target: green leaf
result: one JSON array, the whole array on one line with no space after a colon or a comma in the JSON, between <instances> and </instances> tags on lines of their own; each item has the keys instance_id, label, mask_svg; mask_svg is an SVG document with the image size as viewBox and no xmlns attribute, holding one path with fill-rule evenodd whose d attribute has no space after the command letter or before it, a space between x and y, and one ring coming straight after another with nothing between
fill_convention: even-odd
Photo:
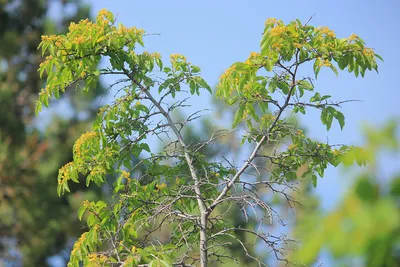
<instances>
[{"instance_id":1,"label":"green leaf","mask_svg":"<svg viewBox=\"0 0 400 267\"><path fill-rule=\"evenodd\" d=\"M272 71L273 69L274 64L273 60L267 59L266 60L265 69L268 71Z\"/></svg>"},{"instance_id":2,"label":"green leaf","mask_svg":"<svg viewBox=\"0 0 400 267\"><path fill-rule=\"evenodd\" d=\"M334 65L332 64L330 64L330 67L332 71L336 74L337 77L338 75L338 71Z\"/></svg>"},{"instance_id":3,"label":"green leaf","mask_svg":"<svg viewBox=\"0 0 400 267\"><path fill-rule=\"evenodd\" d=\"M318 179L316 175L314 173L312 176L312 183L315 189L317 186L317 181Z\"/></svg>"},{"instance_id":4,"label":"green leaf","mask_svg":"<svg viewBox=\"0 0 400 267\"><path fill-rule=\"evenodd\" d=\"M203 78L199 77L198 79L198 83L202 88L207 89L212 95L212 90L211 88Z\"/></svg>"},{"instance_id":5,"label":"green leaf","mask_svg":"<svg viewBox=\"0 0 400 267\"><path fill-rule=\"evenodd\" d=\"M341 57L336 60L338 65L341 70L345 69L346 68L348 64L348 60L347 57Z\"/></svg>"},{"instance_id":6,"label":"green leaf","mask_svg":"<svg viewBox=\"0 0 400 267\"><path fill-rule=\"evenodd\" d=\"M265 112L263 113L267 112L268 108L268 102L259 102L258 104L262 112Z\"/></svg>"},{"instance_id":7,"label":"green leaf","mask_svg":"<svg viewBox=\"0 0 400 267\"><path fill-rule=\"evenodd\" d=\"M359 65L356 63L354 63L354 73L357 78L359 74Z\"/></svg>"},{"instance_id":8,"label":"green leaf","mask_svg":"<svg viewBox=\"0 0 400 267\"><path fill-rule=\"evenodd\" d=\"M118 213L119 212L122 206L122 203L118 203L117 205L116 203L113 209L113 213L116 218Z\"/></svg>"},{"instance_id":9,"label":"green leaf","mask_svg":"<svg viewBox=\"0 0 400 267\"><path fill-rule=\"evenodd\" d=\"M240 105L240 106L237 112L236 112L232 126L232 128L234 128L240 123L243 118L244 111L245 107L245 105Z\"/></svg>"},{"instance_id":10,"label":"green leaf","mask_svg":"<svg viewBox=\"0 0 400 267\"><path fill-rule=\"evenodd\" d=\"M62 185L63 191L66 191L70 193L71 192L68 185L68 181L65 181Z\"/></svg>"},{"instance_id":11,"label":"green leaf","mask_svg":"<svg viewBox=\"0 0 400 267\"><path fill-rule=\"evenodd\" d=\"M197 86L196 88L196 83L192 80L190 80L189 84L190 92L192 95L196 92Z\"/></svg>"},{"instance_id":12,"label":"green leaf","mask_svg":"<svg viewBox=\"0 0 400 267\"><path fill-rule=\"evenodd\" d=\"M62 184L59 184L57 187L57 193L59 197L61 197L62 191Z\"/></svg>"},{"instance_id":13,"label":"green leaf","mask_svg":"<svg viewBox=\"0 0 400 267\"><path fill-rule=\"evenodd\" d=\"M256 111L252 103L248 102L246 104L246 109L247 113L248 113L252 116L254 120L258 122L259 120L259 118L257 114L256 115Z\"/></svg>"},{"instance_id":14,"label":"green leaf","mask_svg":"<svg viewBox=\"0 0 400 267\"><path fill-rule=\"evenodd\" d=\"M35 114L37 117L39 113L42 109L42 103L40 101L36 101L35 110Z\"/></svg>"},{"instance_id":15,"label":"green leaf","mask_svg":"<svg viewBox=\"0 0 400 267\"><path fill-rule=\"evenodd\" d=\"M191 66L191 72L194 73L198 73L202 70L197 66Z\"/></svg>"},{"instance_id":16,"label":"green leaf","mask_svg":"<svg viewBox=\"0 0 400 267\"><path fill-rule=\"evenodd\" d=\"M331 95L325 95L321 97L320 101L322 101L326 99L331 98Z\"/></svg>"},{"instance_id":17,"label":"green leaf","mask_svg":"<svg viewBox=\"0 0 400 267\"><path fill-rule=\"evenodd\" d=\"M104 208L107 207L107 204L104 202L100 200L101 201L98 201L95 205L98 209L96 210L100 211Z\"/></svg>"},{"instance_id":18,"label":"green leaf","mask_svg":"<svg viewBox=\"0 0 400 267\"><path fill-rule=\"evenodd\" d=\"M78 216L79 220L82 220L82 217L84 213L87 208L86 206L81 206L78 210Z\"/></svg>"},{"instance_id":19,"label":"green leaf","mask_svg":"<svg viewBox=\"0 0 400 267\"><path fill-rule=\"evenodd\" d=\"M375 54L375 58L376 57L382 61L383 62L384 62L383 58L379 55L375 53L374 56Z\"/></svg>"},{"instance_id":20,"label":"green leaf","mask_svg":"<svg viewBox=\"0 0 400 267\"><path fill-rule=\"evenodd\" d=\"M160 72L163 68L163 63L161 59L160 58L156 58L156 60L155 60L157 65L160 69Z\"/></svg>"},{"instance_id":21,"label":"green leaf","mask_svg":"<svg viewBox=\"0 0 400 267\"><path fill-rule=\"evenodd\" d=\"M147 143L144 143L140 144L140 147L144 150L148 152L151 152L149 145Z\"/></svg>"},{"instance_id":22,"label":"green leaf","mask_svg":"<svg viewBox=\"0 0 400 267\"><path fill-rule=\"evenodd\" d=\"M328 132L330 129L332 124L333 118L333 116L332 115L328 113L327 116L325 125L326 125Z\"/></svg>"},{"instance_id":23,"label":"green leaf","mask_svg":"<svg viewBox=\"0 0 400 267\"><path fill-rule=\"evenodd\" d=\"M320 71L321 67L317 67L315 71L315 77L317 80L318 75Z\"/></svg>"},{"instance_id":24,"label":"green leaf","mask_svg":"<svg viewBox=\"0 0 400 267\"><path fill-rule=\"evenodd\" d=\"M282 90L282 91L286 96L289 92L289 88L288 84L284 81L278 81L277 84L278 88Z\"/></svg>"},{"instance_id":25,"label":"green leaf","mask_svg":"<svg viewBox=\"0 0 400 267\"><path fill-rule=\"evenodd\" d=\"M325 125L326 125L328 131L331 127L332 122L333 118L333 115L330 113L328 108L324 108L321 113L321 122Z\"/></svg>"},{"instance_id":26,"label":"green leaf","mask_svg":"<svg viewBox=\"0 0 400 267\"><path fill-rule=\"evenodd\" d=\"M319 63L320 65L321 59L319 58L317 58L314 63L313 66L314 73L316 78L317 78L318 73L320 69Z\"/></svg>"},{"instance_id":27,"label":"green leaf","mask_svg":"<svg viewBox=\"0 0 400 267\"><path fill-rule=\"evenodd\" d=\"M317 92L314 94L315 95L310 98L310 102L314 102L321 101L321 97L319 93Z\"/></svg>"},{"instance_id":28,"label":"green leaf","mask_svg":"<svg viewBox=\"0 0 400 267\"><path fill-rule=\"evenodd\" d=\"M312 84L305 80L301 80L298 84L298 86L305 90L309 91L313 91L314 88Z\"/></svg>"},{"instance_id":29,"label":"green leaf","mask_svg":"<svg viewBox=\"0 0 400 267\"><path fill-rule=\"evenodd\" d=\"M271 45L274 39L274 37L269 34L271 32L268 30L264 32L260 46L261 48L261 54L265 54L268 53L270 45Z\"/></svg>"},{"instance_id":30,"label":"green leaf","mask_svg":"<svg viewBox=\"0 0 400 267\"><path fill-rule=\"evenodd\" d=\"M343 129L345 125L345 118L343 114L343 113L340 112L336 110L335 118L337 119L339 123L342 130L343 130Z\"/></svg>"},{"instance_id":31,"label":"green leaf","mask_svg":"<svg viewBox=\"0 0 400 267\"><path fill-rule=\"evenodd\" d=\"M277 87L277 85L275 81L271 81L269 84L268 89L269 92L274 93Z\"/></svg>"},{"instance_id":32,"label":"green leaf","mask_svg":"<svg viewBox=\"0 0 400 267\"><path fill-rule=\"evenodd\" d=\"M300 61L304 61L308 58L308 54L306 50L302 49L300 51Z\"/></svg>"}]
</instances>

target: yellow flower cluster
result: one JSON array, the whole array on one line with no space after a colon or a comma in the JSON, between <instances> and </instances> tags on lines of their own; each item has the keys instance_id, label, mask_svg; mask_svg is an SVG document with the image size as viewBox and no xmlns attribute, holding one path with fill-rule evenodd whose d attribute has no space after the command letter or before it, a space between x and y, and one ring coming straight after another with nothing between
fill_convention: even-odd
<instances>
[{"instance_id":1,"label":"yellow flower cluster","mask_svg":"<svg viewBox=\"0 0 400 267\"><path fill-rule=\"evenodd\" d=\"M60 41L56 41L55 44L56 47L62 47L62 42Z\"/></svg>"},{"instance_id":2,"label":"yellow flower cluster","mask_svg":"<svg viewBox=\"0 0 400 267\"><path fill-rule=\"evenodd\" d=\"M236 69L236 65L233 65L227 69L221 76L220 78L221 80L226 78L232 74L232 71L233 73Z\"/></svg>"},{"instance_id":3,"label":"yellow flower cluster","mask_svg":"<svg viewBox=\"0 0 400 267\"><path fill-rule=\"evenodd\" d=\"M97 166L92 170L91 170L90 174L91 176L98 175L96 174L104 175L106 172L103 167L99 166Z\"/></svg>"},{"instance_id":4,"label":"yellow flower cluster","mask_svg":"<svg viewBox=\"0 0 400 267\"><path fill-rule=\"evenodd\" d=\"M265 122L269 122L275 120L276 116L275 116L271 114L266 114L262 116L261 121L265 123Z\"/></svg>"},{"instance_id":5,"label":"yellow flower cluster","mask_svg":"<svg viewBox=\"0 0 400 267\"><path fill-rule=\"evenodd\" d=\"M152 57L156 59L160 59L161 57L161 55L159 53L155 52L151 54Z\"/></svg>"},{"instance_id":6,"label":"yellow flower cluster","mask_svg":"<svg viewBox=\"0 0 400 267\"><path fill-rule=\"evenodd\" d=\"M109 24L107 23L111 22L113 21L109 20L113 18L113 14L109 11L106 9L101 9L98 13L96 17L96 21L101 23L102 24Z\"/></svg>"},{"instance_id":7,"label":"yellow flower cluster","mask_svg":"<svg viewBox=\"0 0 400 267\"><path fill-rule=\"evenodd\" d=\"M122 175L125 179L129 179L130 177L130 173L126 171L122 171Z\"/></svg>"},{"instance_id":8,"label":"yellow flower cluster","mask_svg":"<svg viewBox=\"0 0 400 267\"><path fill-rule=\"evenodd\" d=\"M272 48L274 48L278 51L280 51L280 49L281 49L283 45L280 43L274 43L273 45L272 43Z\"/></svg>"},{"instance_id":9,"label":"yellow flower cluster","mask_svg":"<svg viewBox=\"0 0 400 267\"><path fill-rule=\"evenodd\" d=\"M90 131L81 135L79 139L76 141L75 146L75 153L78 158L81 158L82 154L82 150L81 148L84 143L88 140L96 137L97 135L97 133L92 131Z\"/></svg>"},{"instance_id":10,"label":"yellow flower cluster","mask_svg":"<svg viewBox=\"0 0 400 267\"><path fill-rule=\"evenodd\" d=\"M83 205L83 206L87 208L91 206L91 204L88 200L84 200Z\"/></svg>"},{"instance_id":11,"label":"yellow flower cluster","mask_svg":"<svg viewBox=\"0 0 400 267\"><path fill-rule=\"evenodd\" d=\"M329 60L325 59L325 60L320 62L319 65L320 67L325 66L326 67L330 67L332 65Z\"/></svg>"},{"instance_id":12,"label":"yellow flower cluster","mask_svg":"<svg viewBox=\"0 0 400 267\"><path fill-rule=\"evenodd\" d=\"M122 25L120 25L118 29L115 32L115 34L119 35L123 35L122 36L129 33L134 33L136 35L142 35L146 32L142 29L137 29L136 27L128 28Z\"/></svg>"},{"instance_id":13,"label":"yellow flower cluster","mask_svg":"<svg viewBox=\"0 0 400 267\"><path fill-rule=\"evenodd\" d=\"M96 30L101 32L104 31L104 26L102 26L92 22L89 19L79 20L78 24L71 22L68 29L69 29L69 33L67 35L71 33L72 32L79 30L83 33L87 33L90 32L89 29L92 30Z\"/></svg>"},{"instance_id":14,"label":"yellow flower cluster","mask_svg":"<svg viewBox=\"0 0 400 267\"><path fill-rule=\"evenodd\" d=\"M88 40L92 40L92 36L98 35L99 32L101 36L103 33L104 35L104 25L100 25L92 22L87 19L83 20L81 20L78 24L71 22L69 26L69 31L66 36L68 40L72 33L74 36L72 39L72 44L81 44ZM62 44L61 39L60 41L57 46L63 45ZM77 32L81 33L77 35L76 34Z\"/></svg>"},{"instance_id":15,"label":"yellow flower cluster","mask_svg":"<svg viewBox=\"0 0 400 267\"><path fill-rule=\"evenodd\" d=\"M250 54L250 58L256 58L260 56L260 53L255 52L251 52Z\"/></svg>"},{"instance_id":16,"label":"yellow flower cluster","mask_svg":"<svg viewBox=\"0 0 400 267\"><path fill-rule=\"evenodd\" d=\"M290 146L289 144L288 150L292 150L296 148L297 146L297 144L291 144Z\"/></svg>"},{"instance_id":17,"label":"yellow flower cluster","mask_svg":"<svg viewBox=\"0 0 400 267\"><path fill-rule=\"evenodd\" d=\"M88 256L89 259L88 260L92 265L90 266L104 266L102 265L107 259L107 257L105 255L93 253L90 253ZM96 265L93 265L94 264Z\"/></svg>"},{"instance_id":18,"label":"yellow flower cluster","mask_svg":"<svg viewBox=\"0 0 400 267\"><path fill-rule=\"evenodd\" d=\"M112 15L112 13L106 9L104 8L99 11L97 16L100 17L107 17L111 15Z\"/></svg>"},{"instance_id":19,"label":"yellow flower cluster","mask_svg":"<svg viewBox=\"0 0 400 267\"><path fill-rule=\"evenodd\" d=\"M131 27L133 28L130 28L126 31L129 32L134 33L136 35L143 35L145 33L144 29L138 29L135 27Z\"/></svg>"},{"instance_id":20,"label":"yellow flower cluster","mask_svg":"<svg viewBox=\"0 0 400 267\"><path fill-rule=\"evenodd\" d=\"M300 43L293 43L293 46L296 48L300 49L302 46Z\"/></svg>"},{"instance_id":21,"label":"yellow flower cluster","mask_svg":"<svg viewBox=\"0 0 400 267\"><path fill-rule=\"evenodd\" d=\"M83 245L81 244L85 241L87 234L87 232L83 233L79 239L75 242L73 249L71 253L73 255L75 255L80 247Z\"/></svg>"},{"instance_id":22,"label":"yellow flower cluster","mask_svg":"<svg viewBox=\"0 0 400 267\"><path fill-rule=\"evenodd\" d=\"M185 60L187 60L185 56L178 54L171 54L170 56L171 62L172 62L176 61L181 60L185 62L187 61Z\"/></svg>"},{"instance_id":23,"label":"yellow flower cluster","mask_svg":"<svg viewBox=\"0 0 400 267\"><path fill-rule=\"evenodd\" d=\"M334 43L322 43L321 46L324 47L330 48L334 48Z\"/></svg>"},{"instance_id":24,"label":"yellow flower cluster","mask_svg":"<svg viewBox=\"0 0 400 267\"><path fill-rule=\"evenodd\" d=\"M250 65L252 65L252 61L250 60L257 59L260 55L260 54L256 52L251 52L249 57L245 62L245 64Z\"/></svg>"},{"instance_id":25,"label":"yellow flower cluster","mask_svg":"<svg viewBox=\"0 0 400 267\"><path fill-rule=\"evenodd\" d=\"M77 28L78 30L78 26L75 22L71 22L68 28L69 31L71 32L76 30Z\"/></svg>"},{"instance_id":26,"label":"yellow flower cluster","mask_svg":"<svg viewBox=\"0 0 400 267\"><path fill-rule=\"evenodd\" d=\"M275 18L268 18L266 22L265 21L265 25L273 24L274 25L278 23L278 20Z\"/></svg>"},{"instance_id":27,"label":"yellow flower cluster","mask_svg":"<svg viewBox=\"0 0 400 267\"><path fill-rule=\"evenodd\" d=\"M83 35L79 35L75 37L72 41L73 44L79 44L77 45L84 43L85 41L85 37Z\"/></svg>"},{"instance_id":28,"label":"yellow flower cluster","mask_svg":"<svg viewBox=\"0 0 400 267\"><path fill-rule=\"evenodd\" d=\"M374 54L375 54L373 49L371 48L364 48L362 52L365 56L369 56L370 57L374 56Z\"/></svg>"},{"instance_id":29,"label":"yellow flower cluster","mask_svg":"<svg viewBox=\"0 0 400 267\"><path fill-rule=\"evenodd\" d=\"M59 170L59 175L60 177L58 181L58 184L62 184L68 180L70 176L70 171L72 166L73 168L73 162L70 162L66 164L61 168Z\"/></svg>"},{"instance_id":30,"label":"yellow flower cluster","mask_svg":"<svg viewBox=\"0 0 400 267\"><path fill-rule=\"evenodd\" d=\"M118 34L122 34L120 35L124 34L128 33L128 32L132 30L130 29L129 29L123 25L120 25L117 31L115 32Z\"/></svg>"},{"instance_id":31,"label":"yellow flower cluster","mask_svg":"<svg viewBox=\"0 0 400 267\"><path fill-rule=\"evenodd\" d=\"M286 27L284 26L277 26L273 28L272 27L270 34L273 36L280 36L286 31Z\"/></svg>"},{"instance_id":32,"label":"yellow flower cluster","mask_svg":"<svg viewBox=\"0 0 400 267\"><path fill-rule=\"evenodd\" d=\"M327 35L329 37L335 37L335 34L333 30L331 30L327 27L321 27L320 29L319 27L319 31L323 34Z\"/></svg>"},{"instance_id":33,"label":"yellow flower cluster","mask_svg":"<svg viewBox=\"0 0 400 267\"><path fill-rule=\"evenodd\" d=\"M159 185L157 184L156 186L157 190L161 190L167 187L168 186L164 183L163 183Z\"/></svg>"},{"instance_id":34,"label":"yellow flower cluster","mask_svg":"<svg viewBox=\"0 0 400 267\"><path fill-rule=\"evenodd\" d=\"M250 91L251 89L251 85L253 85L249 82L244 86L243 90L244 88L244 91Z\"/></svg>"},{"instance_id":35,"label":"yellow flower cluster","mask_svg":"<svg viewBox=\"0 0 400 267\"><path fill-rule=\"evenodd\" d=\"M352 33L348 38L348 41L355 41L358 37L356 34Z\"/></svg>"},{"instance_id":36,"label":"yellow flower cluster","mask_svg":"<svg viewBox=\"0 0 400 267\"><path fill-rule=\"evenodd\" d=\"M39 94L39 96L43 95L47 95L50 96L50 91L48 86L44 87L46 88L42 88Z\"/></svg>"},{"instance_id":37,"label":"yellow flower cluster","mask_svg":"<svg viewBox=\"0 0 400 267\"><path fill-rule=\"evenodd\" d=\"M61 37L56 35L42 35L41 37L41 41L44 42L54 42L59 41Z\"/></svg>"}]
</instances>

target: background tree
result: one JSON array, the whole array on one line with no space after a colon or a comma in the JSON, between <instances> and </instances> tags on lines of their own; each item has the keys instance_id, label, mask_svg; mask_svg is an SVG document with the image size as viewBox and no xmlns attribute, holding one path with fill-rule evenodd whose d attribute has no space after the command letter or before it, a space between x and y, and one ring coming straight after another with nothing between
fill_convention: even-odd
<instances>
[{"instance_id":1,"label":"background tree","mask_svg":"<svg viewBox=\"0 0 400 267\"><path fill-rule=\"evenodd\" d=\"M99 87L87 94L83 94L79 91L71 91L54 104L55 106L64 105L66 111L70 111L68 116L60 116L52 111L45 112L39 119L34 119L34 106L39 90L46 81L39 78L38 68L43 59L37 48L43 34L58 33L65 31L70 21L77 21L89 15L89 8L78 1L46 1L25 0L21 1L0 1L0 176L0 265L8 263L14 266L47 266L49 257L71 247L72 243L83 232L74 215L82 198L92 198L100 192L80 186L74 188L74 193L68 197L59 198L52 188L57 185L55 178L59 166L72 158L71 147L74 141L88 126L98 103L95 98L105 91ZM48 11L52 8L59 10L61 14L52 14Z\"/></svg>"},{"instance_id":2,"label":"background tree","mask_svg":"<svg viewBox=\"0 0 400 267\"><path fill-rule=\"evenodd\" d=\"M247 126L242 143L251 143L252 149L242 164L237 166L227 159L208 161L201 149L226 134L218 130L202 143L187 143L182 135L184 127L196 118L195 113L182 120L173 119L170 112L184 105L185 101L176 97L186 93L199 94L201 89L212 90L200 75L200 69L188 62L183 55L171 54L169 67L165 67L160 55L141 50L137 45L143 46L143 30L116 25L113 14L101 9L94 22L86 20L70 25L68 34L43 36L40 46L47 58L38 71L48 74L46 86L40 93L36 108L38 113L53 97L57 98L67 89L80 86L89 91L102 75L118 75L121 96L112 103L101 108L91 131L84 133L75 143L73 160L59 170L57 191L60 195L70 191L70 181L78 183L79 174L86 176L86 184L94 183L100 186L112 182L113 201L85 201L77 214L82 218L86 210L88 230L77 240L71 253L70 266L98 264L133 266L143 263L167 267L174 262L200 262L200 266L208 266L208 262L220 262L234 257L229 251L230 242L238 242L247 256L261 265L265 265L262 259L249 253L247 246L237 233L246 232L262 242L278 260L288 261L284 248L291 241L284 235L271 235L260 228L266 219L272 223L280 216L269 199L260 198L259 191L265 187L271 194L287 200L290 205L296 202L288 193L298 181L309 177L315 187L328 165L338 166L344 155L365 162L351 147L318 142L306 136L304 132L289 123L286 113L306 113L308 108L321 110L321 121L329 131L334 118L344 128L344 115L336 109L343 103L330 101L331 96L316 92L311 76L301 78L301 70L312 63L315 76L326 66L338 75L334 62L342 69L364 76L366 70L378 69L375 59L380 57L370 48L366 47L362 39L354 34L347 38L338 39L328 27L314 27L297 20L286 25L281 21L270 19L266 22L260 53L253 52L246 61L233 64L221 77L216 95L237 108L233 122L233 128L244 122ZM246 220L255 222L259 227L249 228L238 227L225 220L225 214L238 205ZM169 141L161 153L154 153L147 140L151 135ZM162 242L155 234L161 229L170 229L170 238ZM97 65L103 57L109 60L109 67L98 70ZM272 141L275 146L270 150L264 150ZM142 156L137 163L132 158Z\"/></svg>"},{"instance_id":3,"label":"background tree","mask_svg":"<svg viewBox=\"0 0 400 267\"><path fill-rule=\"evenodd\" d=\"M337 208L327 213L317 208L317 204L312 208L306 208L298 218L294 231L296 237L302 241L298 249L292 254L292 259L297 262L308 266L316 261L322 248L328 251L332 257L331 262L337 266L352 266L356 265L376 267L391 266L399 266L400 258L398 247L400 240L399 187L400 181L397 167L391 177L382 177L381 169L382 160L377 156L390 152L392 157L398 158L399 147L398 130L398 121L387 122L381 129L366 128L366 145L361 157L369 162L366 168L360 171L353 181L352 185L344 196ZM349 155L344 158L344 162L352 161L347 159ZM355 176L350 171L346 176ZM362 151L355 151L356 154Z\"/></svg>"}]
</instances>

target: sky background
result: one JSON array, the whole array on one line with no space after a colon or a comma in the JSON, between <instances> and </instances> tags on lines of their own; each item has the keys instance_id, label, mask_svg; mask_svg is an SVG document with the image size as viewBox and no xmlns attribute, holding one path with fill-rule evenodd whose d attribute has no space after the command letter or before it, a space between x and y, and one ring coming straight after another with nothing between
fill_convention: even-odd
<instances>
[{"instance_id":1,"label":"sky background","mask_svg":"<svg viewBox=\"0 0 400 267\"><path fill-rule=\"evenodd\" d=\"M150 52L159 52L166 59L173 53L185 54L190 62L201 67L203 76L210 85L215 87L222 72L234 62L245 60L251 51L258 51L265 20L272 17L282 20L286 23L297 18L305 22L313 15L311 24L315 26L327 26L335 31L337 37L347 37L353 33L362 37L370 47L383 57L384 61L380 63L379 73L367 72L364 78L357 78L345 71L336 76L328 69L322 70L316 82L316 89L321 92L332 95L334 100L358 99L362 101L344 105L342 111L346 117L346 127L341 131L339 126L335 121L330 132L326 132L325 126L321 125L318 112L310 112L305 120L301 120L301 125L307 128L312 137L322 140L328 140L332 143L363 145L361 126L366 123L378 126L389 119L400 116L399 100L398 71L400 62L398 16L400 12L400 1L393 0L375 1L356 0L316 1L254 1L213 0L193 1L178 0L162 1L121 1L97 0L88 2L92 7L92 15L95 16L100 9L106 8L116 14L117 21L126 25L145 29L147 33L161 34L145 37L146 50ZM330 168L323 179L318 181L317 193L320 197L324 208L328 210L334 208L339 198L349 185L348 176L344 177L340 168ZM385 156L382 172L384 177L390 175L398 165L398 160L389 156ZM211 96L204 93L194 103L192 110L212 108ZM308 74L312 76L311 68Z\"/></svg>"}]
</instances>

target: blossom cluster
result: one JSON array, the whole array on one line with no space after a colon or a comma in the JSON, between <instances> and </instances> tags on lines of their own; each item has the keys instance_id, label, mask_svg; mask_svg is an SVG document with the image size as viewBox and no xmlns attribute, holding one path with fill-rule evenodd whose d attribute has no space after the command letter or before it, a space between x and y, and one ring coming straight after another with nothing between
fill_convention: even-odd
<instances>
[{"instance_id":1,"label":"blossom cluster","mask_svg":"<svg viewBox=\"0 0 400 267\"><path fill-rule=\"evenodd\" d=\"M70 162L66 164L61 168L59 170L59 176L58 183L59 185L64 183L69 179L71 171L71 168L73 168L73 162Z\"/></svg>"},{"instance_id":2,"label":"blossom cluster","mask_svg":"<svg viewBox=\"0 0 400 267\"><path fill-rule=\"evenodd\" d=\"M83 157L82 156L82 145L86 143L87 141L88 140L96 137L97 135L97 133L92 131L90 131L81 135L81 136L75 143L75 155L79 158Z\"/></svg>"}]
</instances>

